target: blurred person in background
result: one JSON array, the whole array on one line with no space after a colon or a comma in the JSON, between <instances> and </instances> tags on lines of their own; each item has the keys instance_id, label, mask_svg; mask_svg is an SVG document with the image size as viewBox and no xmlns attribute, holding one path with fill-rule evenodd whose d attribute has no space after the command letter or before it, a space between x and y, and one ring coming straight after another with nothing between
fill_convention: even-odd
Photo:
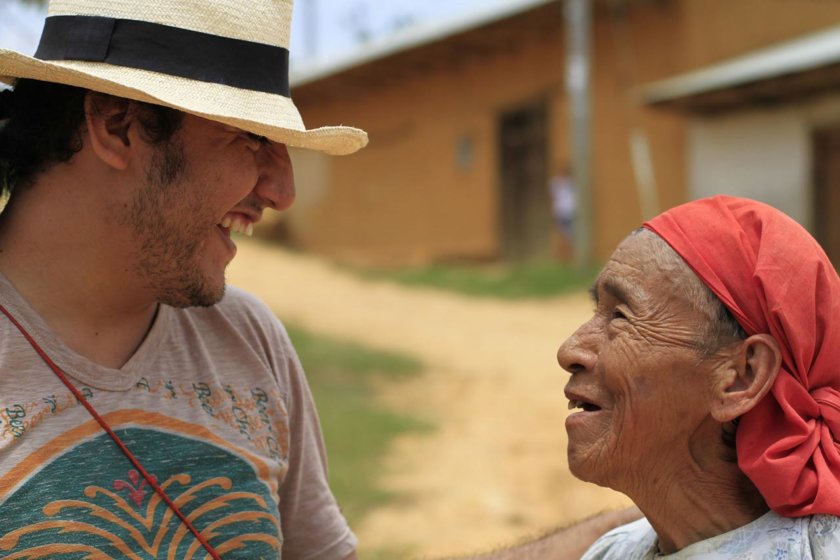
<instances>
[{"instance_id":1,"label":"blurred person in background","mask_svg":"<svg viewBox=\"0 0 840 560\"><path fill-rule=\"evenodd\" d=\"M818 243L796 222L771 206L741 198L718 196L675 207L650 221L620 244L593 285L594 315L558 349L558 363L572 375L564 391L574 412L566 419L569 467L578 478L625 493L645 516L604 534L582 555L585 560L813 559L836 560L840 552L840 278ZM489 560L579 558L599 530L620 514L611 513L523 546L477 557Z\"/></svg>"},{"instance_id":2,"label":"blurred person in background","mask_svg":"<svg viewBox=\"0 0 840 560\"><path fill-rule=\"evenodd\" d=\"M555 225L558 231L566 235L571 239L574 237L574 221L576 213L576 196L571 174L566 166L560 172L552 177L549 182L549 192L551 196L552 204L552 212Z\"/></svg>"},{"instance_id":3,"label":"blurred person in background","mask_svg":"<svg viewBox=\"0 0 840 560\"><path fill-rule=\"evenodd\" d=\"M548 189L551 200L552 217L555 228L555 234L557 238L557 254L564 259L568 259L573 255L574 239L574 230L577 208L576 192L572 177L570 166L566 164L558 167L558 172L549 179Z\"/></svg>"},{"instance_id":4,"label":"blurred person in background","mask_svg":"<svg viewBox=\"0 0 840 560\"><path fill-rule=\"evenodd\" d=\"M249 235L265 209L281 211L293 204L295 189L287 145L346 155L366 145L366 133L348 126L306 129L289 95L287 59L292 0L52 0L36 57L0 49L0 79L14 88L0 92L0 187L9 200L0 218L0 502L3 506L0 557L193 557L234 558L355 559L356 541L328 487L324 445L308 384L285 330L266 306L246 293L225 286L225 268L237 251L231 232Z\"/></svg>"}]
</instances>

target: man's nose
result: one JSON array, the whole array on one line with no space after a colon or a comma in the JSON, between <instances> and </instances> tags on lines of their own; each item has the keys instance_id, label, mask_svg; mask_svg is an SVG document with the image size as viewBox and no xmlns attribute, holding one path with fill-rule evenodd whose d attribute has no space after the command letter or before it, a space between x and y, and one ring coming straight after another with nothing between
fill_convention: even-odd
<instances>
[{"instance_id":1,"label":"man's nose","mask_svg":"<svg viewBox=\"0 0 840 560\"><path fill-rule=\"evenodd\" d=\"M581 326L567 339L561 344L557 352L557 361L562 368L573 375L593 370L598 357L597 344L597 335L593 319Z\"/></svg>"},{"instance_id":2,"label":"man's nose","mask_svg":"<svg viewBox=\"0 0 840 560\"><path fill-rule=\"evenodd\" d=\"M287 147L282 144L275 143L262 146L258 154L259 167L260 175L254 190L257 195L266 202L267 206L279 211L288 209L293 203L296 195L293 168Z\"/></svg>"}]
</instances>

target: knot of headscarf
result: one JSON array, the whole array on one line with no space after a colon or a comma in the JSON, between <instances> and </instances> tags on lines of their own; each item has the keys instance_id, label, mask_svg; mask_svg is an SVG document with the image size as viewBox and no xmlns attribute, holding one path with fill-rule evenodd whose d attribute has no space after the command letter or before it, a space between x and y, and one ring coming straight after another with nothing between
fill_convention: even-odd
<instances>
[{"instance_id":1,"label":"knot of headscarf","mask_svg":"<svg viewBox=\"0 0 840 560\"><path fill-rule=\"evenodd\" d=\"M756 201L719 195L673 208L643 225L666 241L722 301L749 335L766 332L778 340L784 362L770 393L740 419L736 437L739 468L752 480L771 508L779 514L792 517L823 513L840 515L840 305L840 279L821 247L801 226L780 211Z\"/></svg>"}]
</instances>

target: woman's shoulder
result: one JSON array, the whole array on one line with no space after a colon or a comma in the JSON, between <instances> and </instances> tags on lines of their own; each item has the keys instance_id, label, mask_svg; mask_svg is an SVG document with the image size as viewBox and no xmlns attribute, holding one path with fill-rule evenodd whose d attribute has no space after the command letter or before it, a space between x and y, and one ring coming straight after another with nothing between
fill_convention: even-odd
<instances>
[{"instance_id":1,"label":"woman's shoulder","mask_svg":"<svg viewBox=\"0 0 840 560\"><path fill-rule=\"evenodd\" d=\"M817 515L795 518L781 516L771 511L748 524L723 534L694 544L673 555L673 559L686 560L702 559L707 560L762 560L768 558L783 558L787 560L840 560L840 519L830 515Z\"/></svg>"},{"instance_id":2,"label":"woman's shoulder","mask_svg":"<svg viewBox=\"0 0 840 560\"><path fill-rule=\"evenodd\" d=\"M647 560L657 558L670 558L682 560L705 559L703 560L778 558L785 558L789 560L840 560L840 517L822 514L799 518L785 518L771 511L760 518L740 528L694 544L672 555L657 554L657 536L645 518L612 530L597 540L581 560Z\"/></svg>"},{"instance_id":3,"label":"woman's shoulder","mask_svg":"<svg viewBox=\"0 0 840 560\"><path fill-rule=\"evenodd\" d=\"M647 519L643 518L618 527L606 533L595 542L580 560L641 560L652 557L653 553L656 549L656 534Z\"/></svg>"},{"instance_id":4,"label":"woman's shoulder","mask_svg":"<svg viewBox=\"0 0 840 560\"><path fill-rule=\"evenodd\" d=\"M808 536L811 551L815 560L835 560L840 558L840 517L828 514L818 514L810 517L808 527Z\"/></svg>"}]
</instances>

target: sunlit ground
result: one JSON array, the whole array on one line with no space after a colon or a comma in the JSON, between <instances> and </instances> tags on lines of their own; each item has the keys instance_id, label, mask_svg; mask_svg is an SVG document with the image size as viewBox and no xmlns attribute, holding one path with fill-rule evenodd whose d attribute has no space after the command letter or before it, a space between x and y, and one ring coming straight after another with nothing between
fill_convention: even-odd
<instances>
[{"instance_id":1,"label":"sunlit ground","mask_svg":"<svg viewBox=\"0 0 840 560\"><path fill-rule=\"evenodd\" d=\"M567 376L555 362L556 347L591 313L591 303L583 291L537 300L495 300L359 278L328 263L249 241L239 241L240 250L229 271L230 281L259 295L287 323L312 335L293 330L312 380L327 435L333 481L368 558L431 558L467 552L521 539L629 502L614 492L580 482L570 475L566 466L564 421L568 405L562 392Z\"/></svg>"}]
</instances>

